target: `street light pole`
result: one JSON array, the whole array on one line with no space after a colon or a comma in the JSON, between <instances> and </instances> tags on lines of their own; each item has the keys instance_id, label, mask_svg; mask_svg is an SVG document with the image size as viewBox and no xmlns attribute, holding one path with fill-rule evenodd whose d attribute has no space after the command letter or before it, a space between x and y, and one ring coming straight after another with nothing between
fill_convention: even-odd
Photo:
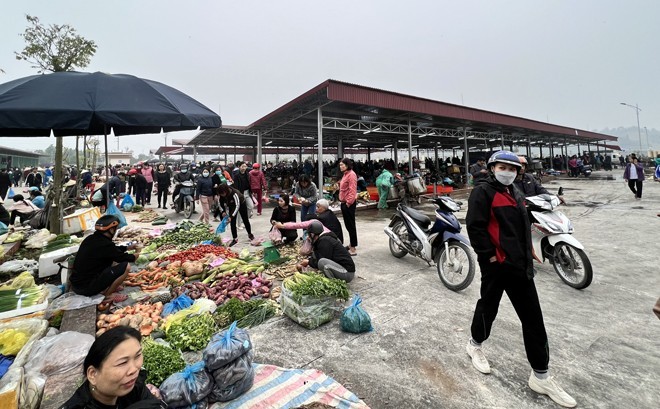
<instances>
[{"instance_id":1,"label":"street light pole","mask_svg":"<svg viewBox=\"0 0 660 409\"><path fill-rule=\"evenodd\" d=\"M641 131L639 119L639 113L641 110L638 106L638 104L633 105L622 102L619 104L635 109L636 113L639 140L640 150L640 155L642 152L642 144Z\"/></svg>"}]
</instances>

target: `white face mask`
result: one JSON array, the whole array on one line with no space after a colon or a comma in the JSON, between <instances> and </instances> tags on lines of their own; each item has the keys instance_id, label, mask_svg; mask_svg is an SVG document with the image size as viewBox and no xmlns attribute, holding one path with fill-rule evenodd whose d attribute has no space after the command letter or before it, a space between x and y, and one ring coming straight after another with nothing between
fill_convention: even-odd
<instances>
[{"instance_id":1,"label":"white face mask","mask_svg":"<svg viewBox=\"0 0 660 409\"><path fill-rule=\"evenodd\" d=\"M209 175L209 173L208 172L204 172L202 173L203 177L208 177Z\"/></svg>"},{"instance_id":2,"label":"white face mask","mask_svg":"<svg viewBox=\"0 0 660 409\"><path fill-rule=\"evenodd\" d=\"M517 172L503 171L498 171L494 173L494 175L497 181L506 186L508 186L512 184L517 176Z\"/></svg>"}]
</instances>

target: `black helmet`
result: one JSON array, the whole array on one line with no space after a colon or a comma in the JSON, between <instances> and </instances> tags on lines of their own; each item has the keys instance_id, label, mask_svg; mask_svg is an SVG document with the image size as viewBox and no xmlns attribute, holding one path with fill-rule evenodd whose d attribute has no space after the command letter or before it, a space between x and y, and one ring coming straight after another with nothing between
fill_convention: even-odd
<instances>
[{"instance_id":1,"label":"black helmet","mask_svg":"<svg viewBox=\"0 0 660 409\"><path fill-rule=\"evenodd\" d=\"M104 215L98 219L95 225L95 230L100 231L106 231L110 229L119 225L119 219L114 215Z\"/></svg>"},{"instance_id":2,"label":"black helmet","mask_svg":"<svg viewBox=\"0 0 660 409\"><path fill-rule=\"evenodd\" d=\"M323 232L323 226L321 222L317 220L313 220L307 229L308 233L312 234L319 235Z\"/></svg>"}]
</instances>

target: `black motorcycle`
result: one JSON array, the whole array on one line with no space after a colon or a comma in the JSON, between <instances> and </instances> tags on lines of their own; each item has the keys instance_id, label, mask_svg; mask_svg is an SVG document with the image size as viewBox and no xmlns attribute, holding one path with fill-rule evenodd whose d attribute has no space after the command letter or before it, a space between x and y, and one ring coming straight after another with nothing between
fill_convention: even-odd
<instances>
[{"instance_id":1,"label":"black motorcycle","mask_svg":"<svg viewBox=\"0 0 660 409\"><path fill-rule=\"evenodd\" d=\"M181 183L181 188L174 207L175 213L183 212L185 218L190 219L195 209L194 193L195 191L194 182L190 180Z\"/></svg>"}]
</instances>

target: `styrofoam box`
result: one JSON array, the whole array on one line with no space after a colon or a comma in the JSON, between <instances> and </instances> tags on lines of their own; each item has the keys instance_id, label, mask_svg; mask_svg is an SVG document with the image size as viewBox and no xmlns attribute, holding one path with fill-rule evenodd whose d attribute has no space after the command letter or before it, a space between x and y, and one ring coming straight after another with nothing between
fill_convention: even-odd
<instances>
[{"instance_id":1,"label":"styrofoam box","mask_svg":"<svg viewBox=\"0 0 660 409\"><path fill-rule=\"evenodd\" d=\"M51 276L57 274L59 271L59 266L52 261L56 259L70 254L76 253L79 249L79 245L75 245L70 247L60 249L50 252L42 254L39 259L39 278ZM62 264L66 264L66 262L62 262Z\"/></svg>"},{"instance_id":2,"label":"styrofoam box","mask_svg":"<svg viewBox=\"0 0 660 409\"><path fill-rule=\"evenodd\" d=\"M94 228L95 223L101 216L100 211L98 207L94 207L92 208L80 209L74 213L63 218L63 233L68 234L74 234Z\"/></svg>"}]
</instances>

